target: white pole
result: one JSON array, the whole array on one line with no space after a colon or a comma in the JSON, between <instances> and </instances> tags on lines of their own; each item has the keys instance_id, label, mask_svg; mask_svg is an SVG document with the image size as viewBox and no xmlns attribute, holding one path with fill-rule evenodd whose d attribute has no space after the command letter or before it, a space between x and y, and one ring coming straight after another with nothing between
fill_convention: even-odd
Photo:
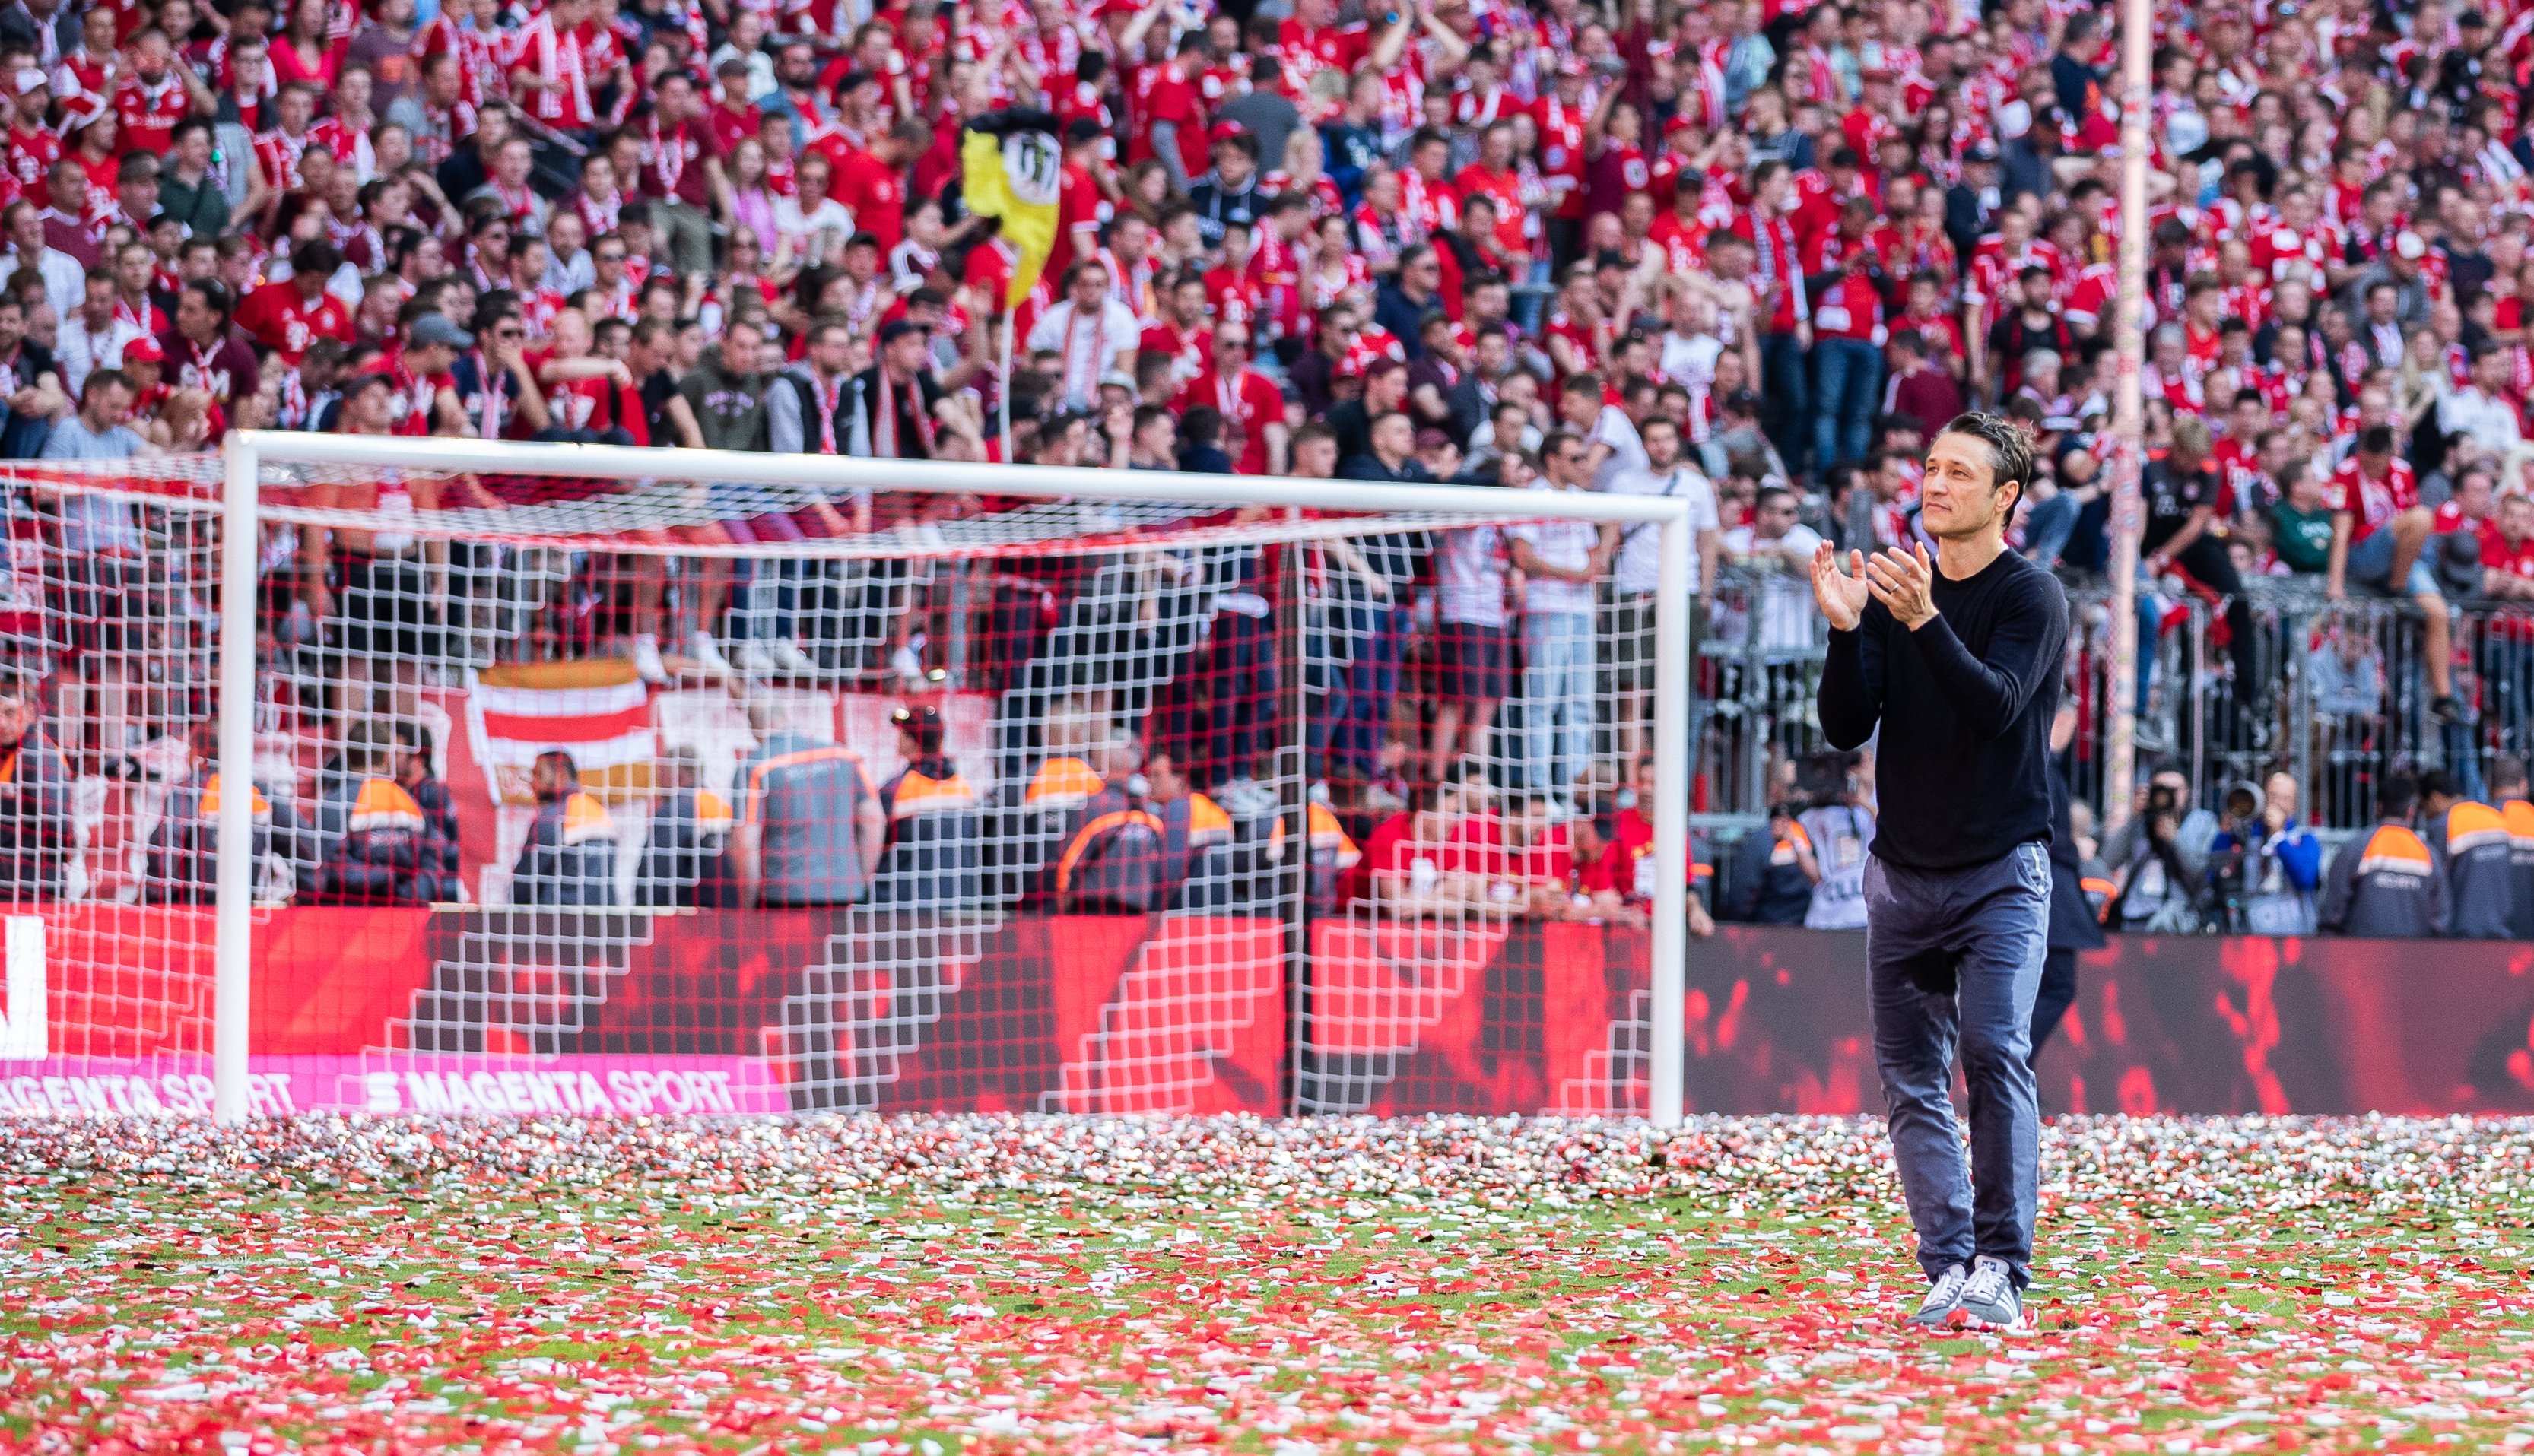
<instances>
[{"instance_id":1,"label":"white pole","mask_svg":"<svg viewBox=\"0 0 2534 1456\"><path fill-rule=\"evenodd\" d=\"M2123 54L2120 214L2113 436L2110 576L2111 655L2105 690L2109 709L2102 809L2106 831L2129 818L2134 777L2138 642L2136 598L2142 519L2140 477L2143 466L2142 331L2147 243L2146 193L2151 29L2149 0L2123 0L2120 26Z\"/></svg>"},{"instance_id":2,"label":"white pole","mask_svg":"<svg viewBox=\"0 0 2534 1456\"><path fill-rule=\"evenodd\" d=\"M264 465L366 466L415 473L435 471L809 487L1127 501L1231 502L1348 512L1435 512L1491 520L1558 519L1659 523L1686 507L1675 497L1558 492L1554 510L1495 487L1386 484L1282 477L1213 476L1091 467L1013 467L999 463L939 461L434 437L376 437L243 431ZM575 501L568 505L433 511L398 522L398 530L425 537L516 539L546 530L578 537L605 520ZM331 523L334 516L276 503L268 518ZM365 513L345 512L338 518L346 525L367 524ZM803 550L831 554L835 542L814 542ZM1353 534L1360 528L1329 522L1332 534ZM759 544L744 549L753 557L775 553ZM641 552L641 543L626 542L608 549ZM1279 526L1278 542L1292 538Z\"/></svg>"},{"instance_id":3,"label":"white pole","mask_svg":"<svg viewBox=\"0 0 2534 1456\"><path fill-rule=\"evenodd\" d=\"M252 898L255 878L252 759L254 743L258 533L258 458L250 437L233 431L224 443L218 711L221 792L217 825L213 1045L213 1114L219 1124L241 1124L248 1114Z\"/></svg>"},{"instance_id":4,"label":"white pole","mask_svg":"<svg viewBox=\"0 0 2534 1456\"><path fill-rule=\"evenodd\" d=\"M1685 507L1660 523L1656 631L1658 640L1654 729L1656 787L1654 830L1657 875L1653 903L1649 1115L1657 1128L1678 1127L1683 1118L1685 963L1688 942L1689 820L1691 754L1688 740L1693 651L1690 635L1689 568L1691 529Z\"/></svg>"},{"instance_id":5,"label":"white pole","mask_svg":"<svg viewBox=\"0 0 2534 1456\"><path fill-rule=\"evenodd\" d=\"M997 399L999 420L1000 460L1007 465L1012 463L1011 414L1009 394L1012 373L1013 331L1017 317L1007 310L1002 320Z\"/></svg>"}]
</instances>

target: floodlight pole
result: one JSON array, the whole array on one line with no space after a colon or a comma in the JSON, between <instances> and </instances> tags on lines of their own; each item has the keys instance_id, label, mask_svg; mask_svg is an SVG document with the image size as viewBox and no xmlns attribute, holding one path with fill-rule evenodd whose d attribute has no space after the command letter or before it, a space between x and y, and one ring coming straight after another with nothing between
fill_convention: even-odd
<instances>
[{"instance_id":1,"label":"floodlight pole","mask_svg":"<svg viewBox=\"0 0 2534 1456\"><path fill-rule=\"evenodd\" d=\"M1691 622L1689 575L1691 528L1685 511L1660 521L1656 630L1655 773L1654 834L1657 875L1653 901L1648 1113L1655 1127L1671 1129L1683 1120L1686 969L1688 931L1690 762Z\"/></svg>"},{"instance_id":2,"label":"floodlight pole","mask_svg":"<svg viewBox=\"0 0 2534 1456\"><path fill-rule=\"evenodd\" d=\"M2136 607L2142 518L2141 478L2144 461L2142 371L2147 237L2146 221L2151 19L2149 0L2122 0L2120 29L2122 46L2120 219L2115 321L2116 380L2114 393L2110 574L2111 651L2104 695L2108 704L2103 810L2105 830L2120 826L2129 817L2134 782L2139 638Z\"/></svg>"},{"instance_id":3,"label":"floodlight pole","mask_svg":"<svg viewBox=\"0 0 2534 1456\"><path fill-rule=\"evenodd\" d=\"M213 1117L222 1125L242 1124L249 1112L249 1044L251 1023L252 903L255 883L253 748L255 700L259 461L251 437L234 431L223 441L218 684L218 765L221 786L216 827L214 987L212 1054Z\"/></svg>"}]
</instances>

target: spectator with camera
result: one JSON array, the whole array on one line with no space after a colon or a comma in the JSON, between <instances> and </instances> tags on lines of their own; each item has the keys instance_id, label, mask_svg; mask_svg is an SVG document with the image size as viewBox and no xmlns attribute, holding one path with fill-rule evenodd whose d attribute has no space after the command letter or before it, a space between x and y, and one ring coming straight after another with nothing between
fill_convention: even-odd
<instances>
[{"instance_id":1,"label":"spectator with camera","mask_svg":"<svg viewBox=\"0 0 2534 1456\"><path fill-rule=\"evenodd\" d=\"M2316 929L2315 892L2321 880L2323 844L2297 818L2297 781L2286 773L2273 773L2262 786L2240 782L2228 789L2220 828L2210 845L2208 877L2225 932L2276 936L2311 935Z\"/></svg>"},{"instance_id":2,"label":"spectator with camera","mask_svg":"<svg viewBox=\"0 0 2534 1456\"><path fill-rule=\"evenodd\" d=\"M2105 918L2112 929L2142 933L2182 934L2198 932L2202 926L2200 871L2183 850L2185 816L2184 792L2160 774L2149 786L2143 810L2135 821L2136 833L2128 835L2122 855L2112 861L2117 891Z\"/></svg>"},{"instance_id":3,"label":"spectator with camera","mask_svg":"<svg viewBox=\"0 0 2534 1456\"><path fill-rule=\"evenodd\" d=\"M1875 820L1871 810L1858 800L1852 776L1853 754L1829 752L1810 756L1803 765L1803 794L1809 805L1796 816L1795 822L1811 844L1813 883L1804 923L1808 928L1853 930L1865 928L1864 874L1867 854L1874 838Z\"/></svg>"}]
</instances>

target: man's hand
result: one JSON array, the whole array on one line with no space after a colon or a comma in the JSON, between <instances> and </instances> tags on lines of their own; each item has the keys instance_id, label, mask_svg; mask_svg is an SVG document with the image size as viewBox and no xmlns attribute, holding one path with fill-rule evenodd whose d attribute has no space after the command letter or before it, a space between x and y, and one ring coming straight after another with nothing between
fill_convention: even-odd
<instances>
[{"instance_id":1,"label":"man's hand","mask_svg":"<svg viewBox=\"0 0 2534 1456\"><path fill-rule=\"evenodd\" d=\"M2324 588L2326 599L2335 602L2345 599L2346 594L2345 582L2340 578L2327 576Z\"/></svg>"},{"instance_id":2,"label":"man's hand","mask_svg":"<svg viewBox=\"0 0 2534 1456\"><path fill-rule=\"evenodd\" d=\"M1842 572L1836 549L1826 541L1815 550L1812 566L1812 578L1817 605L1834 630L1850 631L1859 626L1862 612L1872 593L1864 577L1865 561L1862 553L1850 551L1848 568Z\"/></svg>"},{"instance_id":3,"label":"man's hand","mask_svg":"<svg viewBox=\"0 0 2534 1456\"><path fill-rule=\"evenodd\" d=\"M1932 566L1923 543L1914 547L1914 555L1892 548L1879 553L1865 563L1865 572L1873 597L1882 602L1895 618L1913 631L1938 615L1931 597Z\"/></svg>"}]
</instances>

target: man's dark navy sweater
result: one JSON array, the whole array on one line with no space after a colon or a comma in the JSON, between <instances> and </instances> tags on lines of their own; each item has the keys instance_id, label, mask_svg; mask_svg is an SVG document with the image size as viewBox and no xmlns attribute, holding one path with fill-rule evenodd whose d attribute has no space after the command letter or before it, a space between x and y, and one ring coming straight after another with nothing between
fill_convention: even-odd
<instances>
[{"instance_id":1,"label":"man's dark navy sweater","mask_svg":"<svg viewBox=\"0 0 2534 1456\"><path fill-rule=\"evenodd\" d=\"M1819 698L1819 718L1830 744L1843 750L1860 746L1882 726L1876 772L1879 811L1872 852L1893 864L1919 870L1951 870L1993 861L2022 843L2049 843L2053 836L2047 767L2049 727L2057 709L2069 623L2066 595L2051 573L2007 551L1976 574L1957 583L1936 569L1930 593L1938 614L1914 632L1901 625L1878 600L1867 603L1857 631L1832 632Z\"/></svg>"}]
</instances>

